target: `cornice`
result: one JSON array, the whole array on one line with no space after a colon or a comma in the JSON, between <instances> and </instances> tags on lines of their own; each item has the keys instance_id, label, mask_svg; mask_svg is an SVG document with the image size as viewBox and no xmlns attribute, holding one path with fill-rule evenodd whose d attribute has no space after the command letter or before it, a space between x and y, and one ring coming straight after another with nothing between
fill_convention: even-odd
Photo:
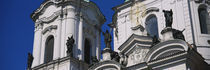
<instances>
[{"instance_id":1,"label":"cornice","mask_svg":"<svg viewBox=\"0 0 210 70\"><path fill-rule=\"evenodd\" d=\"M32 70L38 70L45 67L55 64L64 63L66 61L72 62L81 63L85 65L87 65L85 62L69 56L65 56L67 57L60 58L52 61L48 63L44 63L39 65L32 68Z\"/></svg>"},{"instance_id":2,"label":"cornice","mask_svg":"<svg viewBox=\"0 0 210 70\"><path fill-rule=\"evenodd\" d=\"M150 47L152 43L152 38L147 36L142 36L134 34L133 34L119 47L118 50L119 50L123 53L127 53L130 51L127 51L133 49L134 46L132 46L136 44L137 43L142 45L140 46Z\"/></svg>"},{"instance_id":3,"label":"cornice","mask_svg":"<svg viewBox=\"0 0 210 70\"><path fill-rule=\"evenodd\" d=\"M176 39L175 40L171 40L163 42L160 43L152 47L148 53L147 54L145 58L145 62L146 60L147 62L151 60L154 60L154 57L158 57L160 53L161 55L164 51L173 49L179 51L187 51L188 50L188 46L186 42L182 40Z\"/></svg>"}]
</instances>

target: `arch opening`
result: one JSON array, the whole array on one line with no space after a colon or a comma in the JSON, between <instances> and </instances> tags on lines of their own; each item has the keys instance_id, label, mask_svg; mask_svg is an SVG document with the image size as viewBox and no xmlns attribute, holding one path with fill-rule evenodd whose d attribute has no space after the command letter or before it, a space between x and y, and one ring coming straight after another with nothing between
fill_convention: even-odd
<instances>
[{"instance_id":1,"label":"arch opening","mask_svg":"<svg viewBox=\"0 0 210 70\"><path fill-rule=\"evenodd\" d=\"M145 24L146 26L145 27L148 35L152 37L157 37L158 38L159 37L158 32L158 24L157 17L153 14L151 15L149 15L146 19L146 23Z\"/></svg>"},{"instance_id":2,"label":"arch opening","mask_svg":"<svg viewBox=\"0 0 210 70\"><path fill-rule=\"evenodd\" d=\"M200 28L201 34L210 34L210 19L209 14L207 10L207 7L204 5L200 5L198 9L199 20L200 24Z\"/></svg>"},{"instance_id":3,"label":"arch opening","mask_svg":"<svg viewBox=\"0 0 210 70\"><path fill-rule=\"evenodd\" d=\"M52 61L53 59L54 45L54 37L53 36L49 36L46 41L45 46L45 50L44 59L44 63L46 63Z\"/></svg>"}]
</instances>

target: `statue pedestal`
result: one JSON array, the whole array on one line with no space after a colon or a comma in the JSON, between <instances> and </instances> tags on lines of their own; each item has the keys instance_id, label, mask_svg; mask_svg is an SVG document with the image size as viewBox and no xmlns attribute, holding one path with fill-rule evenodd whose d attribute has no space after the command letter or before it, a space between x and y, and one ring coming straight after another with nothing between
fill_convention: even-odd
<instances>
[{"instance_id":1,"label":"statue pedestal","mask_svg":"<svg viewBox=\"0 0 210 70\"><path fill-rule=\"evenodd\" d=\"M171 27L168 27L164 28L161 32L161 33L163 36L162 42L163 41L174 40L174 39L172 31L173 29Z\"/></svg>"},{"instance_id":2,"label":"statue pedestal","mask_svg":"<svg viewBox=\"0 0 210 70\"><path fill-rule=\"evenodd\" d=\"M103 60L111 60L111 54L112 50L109 48L105 48L102 52Z\"/></svg>"}]
</instances>

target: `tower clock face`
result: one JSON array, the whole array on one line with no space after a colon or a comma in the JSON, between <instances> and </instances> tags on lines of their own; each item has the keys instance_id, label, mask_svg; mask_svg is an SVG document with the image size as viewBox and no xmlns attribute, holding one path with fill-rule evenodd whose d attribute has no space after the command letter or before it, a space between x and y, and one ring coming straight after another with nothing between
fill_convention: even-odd
<instances>
[{"instance_id":1,"label":"tower clock face","mask_svg":"<svg viewBox=\"0 0 210 70\"><path fill-rule=\"evenodd\" d=\"M130 14L131 23L136 24L136 26L142 24L142 19L145 14L146 7L144 3L140 2L136 2L132 5L134 6L131 6L131 11L130 9L131 16Z\"/></svg>"}]
</instances>

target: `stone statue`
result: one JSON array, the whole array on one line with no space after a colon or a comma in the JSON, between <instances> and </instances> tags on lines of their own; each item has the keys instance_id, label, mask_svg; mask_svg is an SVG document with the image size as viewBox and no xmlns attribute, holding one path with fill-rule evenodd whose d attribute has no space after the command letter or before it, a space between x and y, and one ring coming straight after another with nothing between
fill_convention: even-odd
<instances>
[{"instance_id":1,"label":"stone statue","mask_svg":"<svg viewBox=\"0 0 210 70\"><path fill-rule=\"evenodd\" d=\"M28 53L28 57L27 66L27 70L33 70L31 68L34 57L33 56L31 53Z\"/></svg>"},{"instance_id":2,"label":"stone statue","mask_svg":"<svg viewBox=\"0 0 210 70\"><path fill-rule=\"evenodd\" d=\"M111 40L112 42L111 38L112 40L111 33L110 35L108 30L107 29L105 33L103 32L105 44L106 46L106 48L110 48L111 50Z\"/></svg>"},{"instance_id":3,"label":"stone statue","mask_svg":"<svg viewBox=\"0 0 210 70\"><path fill-rule=\"evenodd\" d=\"M119 62L120 58L119 54L117 52L113 51L111 54L111 59L117 62Z\"/></svg>"},{"instance_id":4,"label":"stone statue","mask_svg":"<svg viewBox=\"0 0 210 70\"><path fill-rule=\"evenodd\" d=\"M173 14L172 9L170 11L164 10L163 10L165 18L166 26L167 27L172 27L173 18Z\"/></svg>"},{"instance_id":5,"label":"stone statue","mask_svg":"<svg viewBox=\"0 0 210 70\"><path fill-rule=\"evenodd\" d=\"M69 36L66 44L67 46L67 54L68 56L72 56L73 55L72 51L75 40L74 39L72 35L70 39Z\"/></svg>"}]
</instances>

